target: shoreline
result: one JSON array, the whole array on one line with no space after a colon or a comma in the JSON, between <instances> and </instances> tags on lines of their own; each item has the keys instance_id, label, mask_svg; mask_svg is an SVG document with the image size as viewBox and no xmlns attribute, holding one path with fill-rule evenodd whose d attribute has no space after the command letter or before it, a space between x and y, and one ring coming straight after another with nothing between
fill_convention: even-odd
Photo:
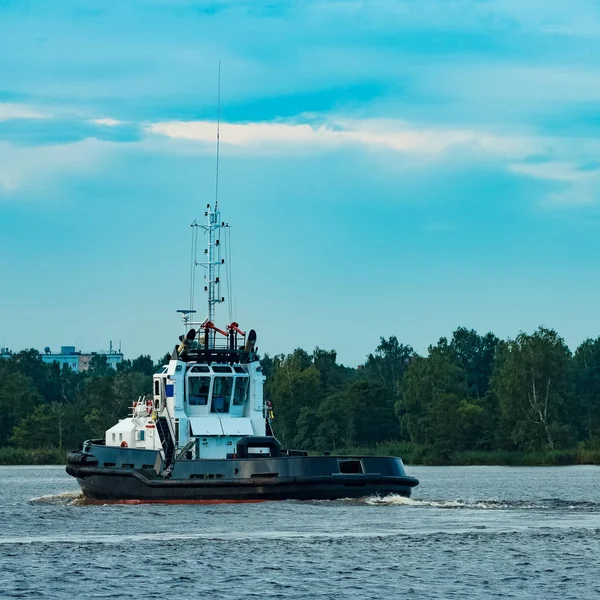
<instances>
[{"instance_id":1,"label":"shoreline","mask_svg":"<svg viewBox=\"0 0 600 600\"><path fill-rule=\"evenodd\" d=\"M410 447L406 444L380 444L376 449L362 448L353 449L358 454L384 454L400 456L406 466L563 466L586 465L600 465L600 451L577 448L554 450L525 452L497 450L448 452L431 448ZM351 449L339 449L344 452Z\"/></svg>"},{"instance_id":2,"label":"shoreline","mask_svg":"<svg viewBox=\"0 0 600 600\"><path fill-rule=\"evenodd\" d=\"M373 448L363 447L349 447L332 450L331 454L348 455L375 455L400 456L407 467L416 466L555 466L600 465L600 450L591 450L579 448L530 452L504 451L468 451L449 453L431 448L421 448L402 443L389 442ZM0 447L0 466L66 466L66 450L55 448L47 448L34 450ZM310 454L321 454L315 451Z\"/></svg>"}]
</instances>

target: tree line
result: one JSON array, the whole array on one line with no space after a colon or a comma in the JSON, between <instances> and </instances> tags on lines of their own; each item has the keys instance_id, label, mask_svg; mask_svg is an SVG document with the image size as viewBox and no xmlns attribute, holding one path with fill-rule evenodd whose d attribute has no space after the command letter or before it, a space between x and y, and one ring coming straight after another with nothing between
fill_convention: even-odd
<instances>
[{"instance_id":1,"label":"tree line","mask_svg":"<svg viewBox=\"0 0 600 600\"><path fill-rule=\"evenodd\" d=\"M504 451L529 452L581 448L600 451L600 338L586 340L572 353L556 331L542 327L530 334L521 332L515 339L501 340L492 333L482 334L460 326L449 339L443 337L422 356L393 336L381 339L377 347L357 369L350 369L336 363L336 352L317 349L310 354L300 348L290 354L263 358L263 368L268 377L266 391L275 411L275 429L286 445L320 450L372 446L388 442L401 442L430 450L437 458L468 451Z\"/></svg>"},{"instance_id":2,"label":"tree line","mask_svg":"<svg viewBox=\"0 0 600 600\"><path fill-rule=\"evenodd\" d=\"M5 359L0 359L0 447L13 447L18 449L31 450L42 448L71 449L77 448L84 439L102 438L106 429L131 412L130 407L139 396L151 391L152 375L157 367L149 356L140 356L132 361L126 360L117 365L116 370L108 364L105 356L98 355L91 358L88 372L76 372L66 365L43 362L39 351L31 349L16 353Z\"/></svg>"},{"instance_id":3,"label":"tree line","mask_svg":"<svg viewBox=\"0 0 600 600\"><path fill-rule=\"evenodd\" d=\"M521 332L515 339L500 340L492 333L481 334L460 326L449 339L443 337L422 356L393 336L381 339L376 349L355 369L338 364L336 351L316 348L312 353L299 348L288 355L263 356L261 363L267 379L265 394L274 407L273 431L286 447L323 451L347 451L358 447L375 449L385 443L399 444L403 449L422 448L440 461L455 452L531 452L581 448L600 452L600 338L586 340L572 353L556 331L542 327L530 334ZM26 449L55 448L61 451L79 446L82 440L103 437L105 430L129 413L132 402L145 393L151 393L151 376L166 360L155 363L146 355L119 364L116 370L108 365L104 356L94 356L87 372L79 373L57 363L45 364L37 350L25 350L0 361L0 448Z\"/></svg>"}]
</instances>

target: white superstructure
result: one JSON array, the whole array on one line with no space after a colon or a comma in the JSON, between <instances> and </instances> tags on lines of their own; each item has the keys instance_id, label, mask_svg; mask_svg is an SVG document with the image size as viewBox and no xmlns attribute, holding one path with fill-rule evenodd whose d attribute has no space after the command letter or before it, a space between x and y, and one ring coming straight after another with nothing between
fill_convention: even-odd
<instances>
[{"instance_id":1,"label":"white superstructure","mask_svg":"<svg viewBox=\"0 0 600 600\"><path fill-rule=\"evenodd\" d=\"M219 266L225 262L221 259L219 230L226 225L220 221L220 212L209 205L206 212L207 224L204 228L208 235L208 246L205 252L206 260L199 264L193 257L194 265L201 265L206 268L205 289L208 293L208 317L201 323L191 322L193 309L182 311L187 332L173 352L169 362L154 375L152 395L135 403L131 417L122 420L106 432L105 445L162 450L168 460L174 454L182 458L230 458L235 454L237 443L243 437L272 435L267 429L267 418L263 397L264 378L255 349L256 333L252 330L246 335L234 321L223 330L214 325L215 305L223 300L219 293ZM262 448L253 448L253 452L260 453Z\"/></svg>"},{"instance_id":2,"label":"white superstructure","mask_svg":"<svg viewBox=\"0 0 600 600\"><path fill-rule=\"evenodd\" d=\"M133 407L132 416L129 418L121 420L107 431L105 437L105 444L108 446L117 446L143 449L162 450L162 444L156 426L156 416L154 412L153 401L140 397Z\"/></svg>"}]
</instances>

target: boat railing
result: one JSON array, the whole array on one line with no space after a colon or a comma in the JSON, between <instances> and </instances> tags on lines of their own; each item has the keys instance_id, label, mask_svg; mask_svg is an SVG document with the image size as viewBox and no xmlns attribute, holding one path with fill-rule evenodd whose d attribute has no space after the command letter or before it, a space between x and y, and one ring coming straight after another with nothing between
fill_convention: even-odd
<instances>
[{"instance_id":1,"label":"boat railing","mask_svg":"<svg viewBox=\"0 0 600 600\"><path fill-rule=\"evenodd\" d=\"M252 352L247 352L243 349L215 348L207 349L201 347L197 348L190 348L186 354L185 360L208 364L215 363L231 363L229 364L251 362L256 359L256 354Z\"/></svg>"}]
</instances>

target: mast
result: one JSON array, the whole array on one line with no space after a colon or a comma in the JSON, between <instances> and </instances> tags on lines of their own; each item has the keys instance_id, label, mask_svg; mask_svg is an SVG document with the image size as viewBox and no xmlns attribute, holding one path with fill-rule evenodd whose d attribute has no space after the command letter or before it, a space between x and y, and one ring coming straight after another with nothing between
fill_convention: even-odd
<instances>
[{"instance_id":1,"label":"mast","mask_svg":"<svg viewBox=\"0 0 600 600\"><path fill-rule=\"evenodd\" d=\"M224 302L225 298L220 295L220 267L225 261L221 257L221 246L219 234L221 227L225 225L220 219L220 212L215 204L214 210L209 203L205 215L207 218L207 224L201 227L208 233L208 245L204 252L207 257L207 261L201 264L207 271L205 278L206 282L205 289L208 293L208 320L213 323L215 322L215 305Z\"/></svg>"}]
</instances>

